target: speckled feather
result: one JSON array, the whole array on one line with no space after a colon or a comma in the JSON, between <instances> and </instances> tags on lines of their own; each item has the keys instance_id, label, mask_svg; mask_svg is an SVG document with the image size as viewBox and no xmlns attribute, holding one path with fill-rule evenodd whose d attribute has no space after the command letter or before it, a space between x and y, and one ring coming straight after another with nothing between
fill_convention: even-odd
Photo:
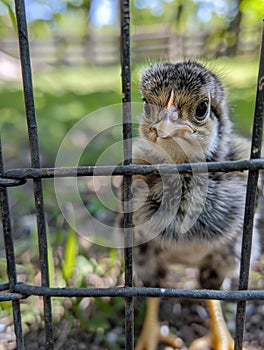
<instances>
[{"instance_id":1,"label":"speckled feather","mask_svg":"<svg viewBox=\"0 0 264 350\"><path fill-rule=\"evenodd\" d=\"M194 169L193 175L161 175L134 176L133 186L135 239L135 265L137 274L145 286L163 286L169 265L173 263L178 263L198 267L200 271L200 282L203 288L219 288L229 272L238 266L243 223L247 172L227 173L209 173L197 174ZM140 136L133 146L133 159L136 164L177 163L249 159L250 143L232 132L232 124L229 118L225 90L219 78L200 63L188 61L181 63L160 63L147 68L142 76L141 89L145 106L140 125ZM192 127L194 131L190 137L175 137L163 139L158 136L154 126L164 117L172 89L175 95L174 104L177 108L178 118ZM199 103L206 97L210 100L210 116L201 122L195 119L195 111ZM256 259L259 253L259 236L255 225L254 230L252 259Z\"/></svg>"}]
</instances>

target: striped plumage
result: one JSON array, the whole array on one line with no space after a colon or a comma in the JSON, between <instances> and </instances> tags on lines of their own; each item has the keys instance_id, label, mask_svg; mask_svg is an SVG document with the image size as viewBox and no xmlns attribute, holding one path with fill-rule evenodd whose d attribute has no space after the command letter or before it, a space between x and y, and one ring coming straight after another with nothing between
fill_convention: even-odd
<instances>
[{"instance_id":1,"label":"striped plumage","mask_svg":"<svg viewBox=\"0 0 264 350\"><path fill-rule=\"evenodd\" d=\"M197 267L200 271L200 283L202 288L219 289L227 275L237 270L240 255L247 173L243 172L217 173L208 173L205 166L203 173L195 173L195 165L192 174L182 174L138 175L133 178L134 217L135 237L135 264L137 274L145 286L160 287L166 285L166 274L170 264L177 263ZM182 63L159 63L146 69L142 76L141 89L144 102L144 113L140 122L140 135L133 147L133 162L137 164L182 163L191 163L248 159L250 154L250 142L234 134L228 112L226 93L220 79L206 67L196 62L187 61ZM259 255L259 238L255 224L253 243L253 260ZM150 347L139 344L137 349L155 349L155 346ZM227 350L218 347L217 350Z\"/></svg>"}]
</instances>

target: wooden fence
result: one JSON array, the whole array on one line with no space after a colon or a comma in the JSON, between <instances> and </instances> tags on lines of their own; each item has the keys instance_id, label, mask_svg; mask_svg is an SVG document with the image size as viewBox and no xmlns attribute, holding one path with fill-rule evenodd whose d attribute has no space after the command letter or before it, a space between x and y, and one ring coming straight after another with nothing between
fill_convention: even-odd
<instances>
[{"instance_id":1,"label":"wooden fence","mask_svg":"<svg viewBox=\"0 0 264 350\"><path fill-rule=\"evenodd\" d=\"M57 65L61 64L72 65L82 65L86 64L107 65L118 64L119 60L119 35L93 35L86 37L58 37L43 39L31 40L30 44L33 66L39 68L43 65ZM141 33L137 33L131 36L132 58L132 62L137 63L143 61L155 59L176 59L182 57L212 57L226 54L228 46L226 39L217 33L217 35L207 32L200 32L189 34L177 34L170 31L159 32ZM259 49L260 35L257 31L253 31L249 36L248 32L240 35L238 43L238 48L237 53L241 55L249 55L254 56L258 55ZM18 57L17 43L16 39L0 39L0 51L13 57Z\"/></svg>"}]
</instances>

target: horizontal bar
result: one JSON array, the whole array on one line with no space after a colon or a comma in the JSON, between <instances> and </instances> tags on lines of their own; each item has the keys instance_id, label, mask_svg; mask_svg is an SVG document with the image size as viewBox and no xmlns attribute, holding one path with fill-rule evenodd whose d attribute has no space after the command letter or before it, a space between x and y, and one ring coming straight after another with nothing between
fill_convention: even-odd
<instances>
[{"instance_id":1,"label":"horizontal bar","mask_svg":"<svg viewBox=\"0 0 264 350\"><path fill-rule=\"evenodd\" d=\"M13 301L23 299L25 299L25 295L19 293L15 293L7 292L9 293L4 293L0 294L0 302L9 301Z\"/></svg>"},{"instance_id":2,"label":"horizontal bar","mask_svg":"<svg viewBox=\"0 0 264 350\"><path fill-rule=\"evenodd\" d=\"M264 290L222 290L195 290L173 289L158 288L132 287L101 288L60 288L37 286L19 283L15 287L15 291L26 296L36 295L39 296L62 297L103 297L107 296L112 297L167 297L181 298L202 299L230 300L234 301L249 300L264 300Z\"/></svg>"},{"instance_id":3,"label":"horizontal bar","mask_svg":"<svg viewBox=\"0 0 264 350\"><path fill-rule=\"evenodd\" d=\"M0 187L11 187L18 186L22 185L26 183L26 179L8 179L0 178Z\"/></svg>"},{"instance_id":4,"label":"horizontal bar","mask_svg":"<svg viewBox=\"0 0 264 350\"><path fill-rule=\"evenodd\" d=\"M23 168L6 170L3 174L2 178L16 179L41 178L67 177L86 176L134 175L137 174L146 175L152 173L160 174L183 173L189 173L223 172L228 172L248 170L255 170L264 169L264 159L255 159L253 160L230 161L224 162L214 162L206 163L208 162L183 164L168 164L146 165L136 165L110 166L92 166L72 167L50 168Z\"/></svg>"},{"instance_id":5,"label":"horizontal bar","mask_svg":"<svg viewBox=\"0 0 264 350\"><path fill-rule=\"evenodd\" d=\"M3 291L9 290L10 286L8 282L4 283L1 283L0 286L0 292Z\"/></svg>"}]
</instances>

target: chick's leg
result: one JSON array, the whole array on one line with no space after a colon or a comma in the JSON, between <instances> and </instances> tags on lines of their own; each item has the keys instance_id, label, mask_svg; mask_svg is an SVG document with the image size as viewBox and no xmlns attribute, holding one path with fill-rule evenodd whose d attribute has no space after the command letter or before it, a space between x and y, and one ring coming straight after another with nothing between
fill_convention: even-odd
<instances>
[{"instance_id":1,"label":"chick's leg","mask_svg":"<svg viewBox=\"0 0 264 350\"><path fill-rule=\"evenodd\" d=\"M160 331L160 326L159 322L158 315L160 300L159 298L147 298L147 308L143 328L136 346L135 350L156 350L159 342L163 342L171 346L176 349L182 347L182 340L176 336L170 334L166 335L162 335Z\"/></svg>"},{"instance_id":2,"label":"chick's leg","mask_svg":"<svg viewBox=\"0 0 264 350\"><path fill-rule=\"evenodd\" d=\"M196 340L190 345L190 350L203 350L208 348L212 348L214 350L234 350L234 341L227 328L224 318L220 301L218 300L208 300L207 303L209 311L210 319L210 334Z\"/></svg>"}]
</instances>

